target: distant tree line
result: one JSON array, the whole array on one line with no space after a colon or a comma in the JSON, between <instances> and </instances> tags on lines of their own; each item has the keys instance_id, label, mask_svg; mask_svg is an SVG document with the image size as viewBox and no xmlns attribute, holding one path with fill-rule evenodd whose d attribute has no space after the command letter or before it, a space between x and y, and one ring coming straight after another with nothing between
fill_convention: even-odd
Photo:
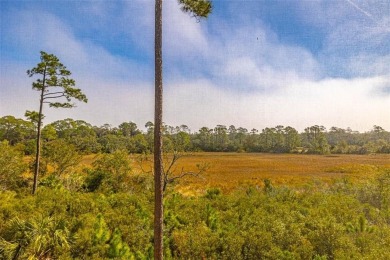
<instances>
[{"instance_id":1,"label":"distant tree line","mask_svg":"<svg viewBox=\"0 0 390 260\"><path fill-rule=\"evenodd\" d=\"M218 125L213 128L203 127L196 132L192 132L187 125L175 126L164 125L164 148L165 152L177 151L192 152L196 151L217 152L260 152L275 153L346 154L390 153L390 133L381 127L374 125L371 131L360 133L349 128L345 129L332 126L329 130L322 126L316 125L305 128L300 134L294 127L286 126L267 127L260 131L256 129L249 130L242 127ZM112 153L118 150L124 150L130 153L149 153L153 151L153 136L154 126L152 122L146 122L144 131L140 130L134 122L124 122L116 127L106 124L99 127L90 124L82 120L69 119L59 120L46 125L42 128L42 141L55 145L61 141L74 146L77 152L85 154L96 153ZM37 123L33 120L25 120L9 115L0 118L0 141L7 140L10 145L20 147L27 156L34 153L36 146L35 137L36 139Z\"/></svg>"}]
</instances>

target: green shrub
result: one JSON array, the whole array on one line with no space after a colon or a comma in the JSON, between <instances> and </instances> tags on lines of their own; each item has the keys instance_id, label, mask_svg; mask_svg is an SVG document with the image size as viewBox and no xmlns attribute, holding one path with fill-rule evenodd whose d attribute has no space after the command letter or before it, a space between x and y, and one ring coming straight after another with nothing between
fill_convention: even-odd
<instances>
[{"instance_id":1,"label":"green shrub","mask_svg":"<svg viewBox=\"0 0 390 260\"><path fill-rule=\"evenodd\" d=\"M18 150L15 148L10 146L7 141L2 141L0 144L0 190L14 190L20 187L26 186L27 184L25 180L23 179L22 174L27 171L28 168L26 163L23 160L23 152Z\"/></svg>"}]
</instances>

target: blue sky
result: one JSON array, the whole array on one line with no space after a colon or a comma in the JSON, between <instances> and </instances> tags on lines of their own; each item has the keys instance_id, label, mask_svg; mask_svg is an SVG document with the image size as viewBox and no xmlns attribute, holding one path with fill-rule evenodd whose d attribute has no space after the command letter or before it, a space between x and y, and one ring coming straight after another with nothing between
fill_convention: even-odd
<instances>
[{"instance_id":1,"label":"blue sky","mask_svg":"<svg viewBox=\"0 0 390 260\"><path fill-rule=\"evenodd\" d=\"M231 125L260 129L278 125L293 126L299 130L315 124L327 126L350 127L355 130L368 131L374 125L379 125L390 131L390 1L334 0L289 1L215 0L213 12L208 19L199 21L181 12L176 0L165 0L163 13L164 99L164 121L171 125L187 124L194 132L203 126L213 127L218 124ZM154 58L153 44L154 22L154 0L102 1L10 1L0 0L1 35L0 40L0 116L9 115L23 117L25 110L38 110L38 93L31 89L32 80L25 73L39 62L39 50L57 55L72 72L77 85L89 98L88 104L80 104L74 109L44 109L46 123L70 117L85 120L95 125L110 124L114 126L126 121L136 122L141 128L148 120L153 120Z\"/></svg>"}]
</instances>

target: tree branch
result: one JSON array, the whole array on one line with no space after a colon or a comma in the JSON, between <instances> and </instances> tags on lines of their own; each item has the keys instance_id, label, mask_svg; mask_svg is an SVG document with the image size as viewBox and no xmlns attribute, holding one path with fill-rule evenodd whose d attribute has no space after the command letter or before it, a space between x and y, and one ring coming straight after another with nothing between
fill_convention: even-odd
<instances>
[{"instance_id":1,"label":"tree branch","mask_svg":"<svg viewBox=\"0 0 390 260\"><path fill-rule=\"evenodd\" d=\"M176 152L174 152L173 157L167 170L165 171L163 168L163 172L167 174L168 176L169 174L170 172L171 174L171 170L174 165L175 164L177 160L179 160L182 156L180 155Z\"/></svg>"},{"instance_id":2,"label":"tree branch","mask_svg":"<svg viewBox=\"0 0 390 260\"><path fill-rule=\"evenodd\" d=\"M45 94L42 96L46 96L58 94L63 94L66 92L62 91L58 91L60 92L54 92Z\"/></svg>"},{"instance_id":3,"label":"tree branch","mask_svg":"<svg viewBox=\"0 0 390 260\"><path fill-rule=\"evenodd\" d=\"M184 172L184 169L182 169L182 171L180 175L169 178L168 181L170 183L177 179L184 178L182 177L189 176L197 177L201 177L203 176L199 176L203 173L203 171L195 172Z\"/></svg>"},{"instance_id":4,"label":"tree branch","mask_svg":"<svg viewBox=\"0 0 390 260\"><path fill-rule=\"evenodd\" d=\"M53 99L67 96L64 94L61 95L57 96L47 96L42 99L44 100L49 99Z\"/></svg>"},{"instance_id":5,"label":"tree branch","mask_svg":"<svg viewBox=\"0 0 390 260\"><path fill-rule=\"evenodd\" d=\"M200 175L210 168L210 164L202 164L204 165L197 164L198 171L197 172L191 171L184 171L184 167L182 167L180 174L175 176L169 177L175 172L175 168L173 171L172 168L179 159L184 156L184 155L177 153L179 152L174 152L174 154L167 171L163 171L163 176L164 180L163 187L163 191L165 191L167 186L169 183L173 183L175 180L183 178L187 176L200 177L202 177Z\"/></svg>"},{"instance_id":6,"label":"tree branch","mask_svg":"<svg viewBox=\"0 0 390 260\"><path fill-rule=\"evenodd\" d=\"M152 171L151 166L149 171L148 171L144 169L143 165L145 161L149 161L147 155L143 154L139 156L137 161L139 165L141 170L144 173L148 173L146 174L152 173Z\"/></svg>"}]
</instances>

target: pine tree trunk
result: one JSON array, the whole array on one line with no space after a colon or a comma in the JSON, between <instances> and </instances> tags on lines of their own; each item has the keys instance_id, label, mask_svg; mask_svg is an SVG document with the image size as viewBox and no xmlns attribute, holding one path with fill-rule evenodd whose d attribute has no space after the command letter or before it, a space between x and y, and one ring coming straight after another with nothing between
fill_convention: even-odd
<instances>
[{"instance_id":1,"label":"pine tree trunk","mask_svg":"<svg viewBox=\"0 0 390 260\"><path fill-rule=\"evenodd\" d=\"M155 3L155 112L154 135L154 171L155 193L154 223L154 259L158 260L163 259L163 184L162 151L162 101L163 90L162 81L162 0L156 0Z\"/></svg>"},{"instance_id":2,"label":"pine tree trunk","mask_svg":"<svg viewBox=\"0 0 390 260\"><path fill-rule=\"evenodd\" d=\"M43 105L46 80L46 67L43 76L42 87L40 101L40 105L38 117L37 133L36 146L36 155L35 159L34 176L32 194L34 195L36 192L37 188L38 178L40 163L41 140L41 135L42 115Z\"/></svg>"}]
</instances>

